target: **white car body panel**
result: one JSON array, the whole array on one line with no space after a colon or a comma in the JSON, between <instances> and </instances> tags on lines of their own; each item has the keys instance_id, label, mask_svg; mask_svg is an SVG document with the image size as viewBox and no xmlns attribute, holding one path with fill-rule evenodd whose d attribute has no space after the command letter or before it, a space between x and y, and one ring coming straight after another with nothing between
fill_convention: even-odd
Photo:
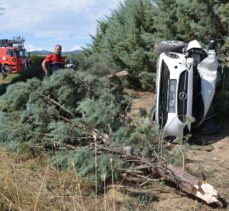
<instances>
[{"instance_id":1,"label":"white car body panel","mask_svg":"<svg viewBox=\"0 0 229 211\"><path fill-rule=\"evenodd\" d=\"M192 117L193 95L193 65L198 64L197 69L201 79L201 91L204 107L204 113L203 118L199 124L203 122L206 115L208 111L214 96L215 92L215 88L217 73L218 64L216 56L214 50L207 51L203 49L197 40L194 40L190 42L185 50L184 54L171 52L163 53L159 57L157 65L156 94L156 100L155 119L156 123L160 125L160 112L159 114L160 106L160 97L162 70L162 65L163 61L167 65L169 72L169 76L168 85L171 79L176 79L176 89L175 108L175 112L169 112L170 93L170 88L167 84L168 91L167 92L167 116L166 121L163 125L162 131L163 137L172 136L179 137L183 137L183 132L186 127L190 132L192 121L191 123L190 118L186 118L181 121L178 115L178 101L179 96L178 89L180 81L179 80L182 72L187 71L188 73L187 89L187 93L182 92L183 95L187 97L186 113L185 116L188 117ZM187 56L186 52L190 51L193 49L200 49L205 52L208 56L200 62L198 60L198 56L193 58ZM175 55L171 58L171 54Z\"/></svg>"},{"instance_id":2,"label":"white car body panel","mask_svg":"<svg viewBox=\"0 0 229 211\"><path fill-rule=\"evenodd\" d=\"M204 112L204 116L206 116L212 101L215 94L215 88L217 75L218 61L217 61L215 53L212 51L213 52L209 52L209 56L199 63L198 67L198 71L200 75L201 79L201 88L202 96L205 108Z\"/></svg>"},{"instance_id":3,"label":"white car body panel","mask_svg":"<svg viewBox=\"0 0 229 211\"><path fill-rule=\"evenodd\" d=\"M183 71L187 70L189 74L188 79L188 89L187 96L189 96L187 100L187 112L186 116L191 116L192 114L192 83L193 85L192 76L192 69L188 70L186 59L184 54L174 53L172 53L176 55L180 58L171 58L167 56L167 53L162 53L160 56L158 64L157 82L156 82L158 87L157 90L160 90L161 70L162 61L163 61L167 64L169 64L168 66L170 74L170 79L175 79L177 80L176 93L178 92L178 84L180 75ZM165 125L164 128L162 128L164 136L165 137L169 135L172 136L177 136L182 137L184 128L187 126L190 131L191 127L191 122L189 121L184 122L180 121L177 112L177 103L176 104L175 109L176 113L168 113L168 120ZM159 107L159 98L160 94L157 94L156 107ZM160 112L156 112L156 122L159 122L159 113ZM177 94L176 96L176 103L179 97ZM156 109L156 111L159 111L159 109Z\"/></svg>"}]
</instances>

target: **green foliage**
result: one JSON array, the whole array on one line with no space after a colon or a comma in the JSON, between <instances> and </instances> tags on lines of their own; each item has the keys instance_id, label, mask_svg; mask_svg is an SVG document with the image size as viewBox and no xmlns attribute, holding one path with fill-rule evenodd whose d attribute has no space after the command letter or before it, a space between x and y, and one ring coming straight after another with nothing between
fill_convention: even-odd
<instances>
[{"instance_id":1,"label":"green foliage","mask_svg":"<svg viewBox=\"0 0 229 211\"><path fill-rule=\"evenodd\" d=\"M19 82L12 86L9 86L7 90L7 95L2 96L1 99L0 104L1 110L9 112L12 112L25 109L27 101L29 98L30 93L34 91L40 86L40 82L36 80L31 80L27 83Z\"/></svg>"},{"instance_id":2,"label":"green foliage","mask_svg":"<svg viewBox=\"0 0 229 211\"><path fill-rule=\"evenodd\" d=\"M213 37L217 39L220 52L226 52L229 46L228 35L228 31L229 3L220 1L202 0L157 0L153 1L147 0L126 0L120 4L119 8L112 13L111 16L98 22L97 31L96 35L91 37L93 42L91 46L84 50L82 60L80 64L81 69L89 71L94 74L102 76L114 72L125 69L129 71L130 75L127 85L134 87L145 89L151 89L150 81L154 78L153 74L156 70L156 61L157 57L154 53L153 47L155 43L163 39L170 39L181 40L187 42L191 40L196 39L204 44L208 43L209 39ZM145 78L149 75L149 79Z\"/></svg>"},{"instance_id":3,"label":"green foliage","mask_svg":"<svg viewBox=\"0 0 229 211\"><path fill-rule=\"evenodd\" d=\"M133 147L133 151L137 154L140 154L141 156L147 158L154 154L152 153L158 152L158 147L159 133L158 129L154 126L150 124L151 125L143 125L136 128L135 129L131 134L130 139L129 138L131 146L135 146Z\"/></svg>"},{"instance_id":4,"label":"green foliage","mask_svg":"<svg viewBox=\"0 0 229 211\"><path fill-rule=\"evenodd\" d=\"M41 64L44 58L45 57L37 56L32 56L31 59L32 64L31 67L25 70L24 70L17 75L17 76L13 78L11 82L8 84L0 84L0 95L3 95L6 91L9 84L14 84L18 82L24 82L28 80L29 79L36 78L42 80L44 77L44 73L42 69Z\"/></svg>"},{"instance_id":5,"label":"green foliage","mask_svg":"<svg viewBox=\"0 0 229 211\"><path fill-rule=\"evenodd\" d=\"M153 42L152 35L155 31L153 18L154 14L153 8L149 0L128 0L121 4L118 10L113 12L111 17L99 22L96 35L93 37L93 43L90 49L85 50L85 65L81 67L90 71L96 74L102 75L117 71L119 70L128 69L129 72L137 77L141 71L153 72L155 68L155 60L152 58L153 54Z\"/></svg>"},{"instance_id":6,"label":"green foliage","mask_svg":"<svg viewBox=\"0 0 229 211\"><path fill-rule=\"evenodd\" d=\"M31 64L34 66L40 66L43 61L45 57L43 56L32 55L31 58Z\"/></svg>"},{"instance_id":7,"label":"green foliage","mask_svg":"<svg viewBox=\"0 0 229 211\"><path fill-rule=\"evenodd\" d=\"M177 14L178 6L177 0L164 0L166 1L160 0L156 0L155 3L157 6L155 18L156 35L156 39L158 40L163 39L175 39L176 37L177 28L177 24L176 24L178 20Z\"/></svg>"},{"instance_id":8,"label":"green foliage","mask_svg":"<svg viewBox=\"0 0 229 211\"><path fill-rule=\"evenodd\" d=\"M87 84L87 80L85 80L83 76L81 76L78 74L74 74L74 71L66 69L64 70L59 70L58 73L52 75L48 80L44 80L42 86L43 84L43 89L42 93L46 95L50 95L52 99L56 100L70 111L73 112L83 98L86 97L88 87ZM90 83L89 80L88 83Z\"/></svg>"},{"instance_id":9,"label":"green foliage","mask_svg":"<svg viewBox=\"0 0 229 211\"><path fill-rule=\"evenodd\" d=\"M156 74L157 73L141 72L139 75L139 79L141 83L142 89L145 90L155 90Z\"/></svg>"},{"instance_id":10,"label":"green foliage","mask_svg":"<svg viewBox=\"0 0 229 211\"><path fill-rule=\"evenodd\" d=\"M208 42L211 37L217 38L222 47L223 42L222 38L228 35L227 29L228 25L228 20L226 24L226 18L228 18L229 12L222 8L228 7L228 3L222 3L218 1L206 0L199 0L195 1L189 0L168 0L164 1L160 0L156 0L155 2L158 6L157 13L158 15L154 18L158 21L155 21L157 30L158 38L165 39L176 39L186 41L186 42L191 40L196 39L204 43Z\"/></svg>"},{"instance_id":11,"label":"green foliage","mask_svg":"<svg viewBox=\"0 0 229 211\"><path fill-rule=\"evenodd\" d=\"M59 144L60 145L66 144L79 145L84 145L87 140L85 140L85 137L87 137L90 135L88 133L83 131L78 128L74 127L72 124L61 121L57 122L51 122L48 127L48 128L50 131L50 137L52 137L52 141Z\"/></svg>"},{"instance_id":12,"label":"green foliage","mask_svg":"<svg viewBox=\"0 0 229 211\"><path fill-rule=\"evenodd\" d=\"M72 152L59 152L53 156L50 162L55 166L60 169L64 168L75 169L78 175L85 179L88 183L94 186L98 185L97 186L100 191L102 191L104 186L104 182L111 182L112 177L116 181L120 178L121 174L121 168L124 168L124 165L121 160L117 156L110 154L103 154L95 156L93 151L86 147Z\"/></svg>"},{"instance_id":13,"label":"green foliage","mask_svg":"<svg viewBox=\"0 0 229 211\"><path fill-rule=\"evenodd\" d=\"M164 1L160 0L153 1L147 0L125 0L111 16L98 22L97 32L90 47L84 50L83 54L78 57L74 58L81 71L75 71L67 69L59 71L47 79L43 79L44 75L41 68L42 57L32 56L32 68L23 72L14 80L12 85L1 87L3 94L0 98L0 145L19 152L26 152L32 157L45 150L50 153L50 162L59 169L70 168L75 168L78 175L84 178L92 185L97 185L101 189L104 182L110 182L112 178L119 179L121 168L132 168L121 161L117 153L103 153L92 144L95 138L92 134L92 129L99 134L107 133L111 142L110 146L116 148L128 147L136 154L148 159L154 153L158 153L158 147L159 133L157 128L143 121L137 126L127 123L126 116L131 104L130 97L124 93L123 81L117 78L109 80L105 75L125 69L129 71L128 83L133 86L139 85L143 90L152 89L155 81L156 59L153 49L154 43L162 39L180 39L186 41L197 39L205 43L211 36L227 40L219 44L219 48L225 51L229 45L227 28L228 30L228 3L221 3L217 1L189 0L168 0ZM179 147L176 153L167 156L176 162L180 160L183 150ZM229 97L228 93L224 91L223 99ZM145 112L141 110L143 120ZM36 75L37 79L29 79ZM227 104L224 108L228 108Z\"/></svg>"},{"instance_id":14,"label":"green foliage","mask_svg":"<svg viewBox=\"0 0 229 211\"><path fill-rule=\"evenodd\" d=\"M66 58L65 62L68 64L68 63L72 63L74 65L74 69L77 69L75 70L79 69L79 66L82 60L82 54L71 54L73 55L68 55Z\"/></svg>"},{"instance_id":15,"label":"green foliage","mask_svg":"<svg viewBox=\"0 0 229 211\"><path fill-rule=\"evenodd\" d=\"M92 76L85 77L84 74L72 71L64 70L52 75L49 79L42 81L35 79L30 80L26 83L22 82L14 84L8 87L6 94L2 96L0 100L1 113L1 127L2 135L7 133L6 141L14 140L14 138L23 141L28 141L32 140L36 142L38 140L42 141L43 139L47 141L47 137L43 134L51 133L51 135L55 137L59 135L60 131L69 132L73 137L82 132L80 132L60 122L66 118L74 118L72 114L77 117L74 121L76 125L83 122L94 127L103 128L106 132L111 124L115 129L119 123L120 124L122 113L126 109L121 106L128 103L127 98L126 99L126 103L120 101L122 98L125 102L124 95L123 97L117 94L114 90L115 83L112 83L113 87L110 86L108 78L96 78ZM68 140L61 140L65 143ZM57 103L52 103L51 99ZM112 95L113 91L116 95ZM94 104L89 103L93 101ZM10 133L11 129L14 131ZM34 137L37 137L36 141Z\"/></svg>"},{"instance_id":16,"label":"green foliage","mask_svg":"<svg viewBox=\"0 0 229 211\"><path fill-rule=\"evenodd\" d=\"M81 102L78 108L78 111L82 113L82 121L86 124L92 126L94 126L107 132L111 129L116 129L120 124L121 119L122 121L120 110L121 112L120 106L114 96L110 94L105 94L107 95L101 95L99 99L95 100L96 99L85 99L87 100ZM103 109L100 108L105 108Z\"/></svg>"},{"instance_id":17,"label":"green foliage","mask_svg":"<svg viewBox=\"0 0 229 211\"><path fill-rule=\"evenodd\" d=\"M123 93L123 90L118 79L109 80L105 77L96 77L83 72L76 72L72 70L60 70L49 78L42 81L36 79L32 79L25 82L19 82L8 86L5 94L0 97L0 145L20 153L26 153L28 157L33 157L45 150L49 152L51 163L61 169L71 167L73 162L79 175L86 179L89 183L94 184L96 180L99 188L102 187L103 182L109 182L111 178L118 179L120 175L120 172L124 165L119 159L117 155L112 155L108 153L103 154L99 153L95 155L95 148L89 146L93 139L91 131L93 129L101 133L107 133L113 141L112 146L116 147L125 146L138 147L138 140L136 128L126 125L125 117L130 105L130 97ZM145 141L151 131L145 129L142 133L141 142ZM140 154L145 144L141 143L141 147L136 152ZM95 164L95 158L98 163L97 170ZM121 138L122 134L126 135ZM70 151L66 150L70 147ZM118 144L122 141L122 144Z\"/></svg>"},{"instance_id":18,"label":"green foliage","mask_svg":"<svg viewBox=\"0 0 229 211\"><path fill-rule=\"evenodd\" d=\"M113 135L114 142L112 142L112 146L115 147L121 147L130 146L132 150L132 152L142 156L143 157L145 158L152 157L150 156L154 154L152 153L158 152L158 148L159 132L157 128L151 124L143 124L136 127L130 127L124 126L126 127L120 127Z\"/></svg>"},{"instance_id":19,"label":"green foliage","mask_svg":"<svg viewBox=\"0 0 229 211\"><path fill-rule=\"evenodd\" d=\"M42 69L41 64L43 62L44 58L45 57L32 55L31 58L31 67L23 71L15 78L13 80L11 83L15 83L21 81L25 81L29 79L35 78L42 79L44 78L44 73Z\"/></svg>"},{"instance_id":20,"label":"green foliage","mask_svg":"<svg viewBox=\"0 0 229 211\"><path fill-rule=\"evenodd\" d=\"M163 157L167 160L168 160L176 166L182 166L184 161L183 159L184 155L185 154L187 150L187 146L185 144L181 143L179 145L178 143L175 149L170 151L168 150L167 149L163 155Z\"/></svg>"}]
</instances>

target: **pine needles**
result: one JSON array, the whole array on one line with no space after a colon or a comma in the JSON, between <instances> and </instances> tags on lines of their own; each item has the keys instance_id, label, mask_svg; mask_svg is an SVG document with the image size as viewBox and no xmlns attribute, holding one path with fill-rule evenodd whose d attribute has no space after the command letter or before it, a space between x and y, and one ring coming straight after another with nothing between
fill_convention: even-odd
<instances>
[{"instance_id":1,"label":"pine needles","mask_svg":"<svg viewBox=\"0 0 229 211\"><path fill-rule=\"evenodd\" d=\"M156 129L151 126L142 126L138 128L128 123L126 118L129 108L131 100L123 91L120 87L120 82L118 78L110 80L106 77L99 78L85 73L65 70L52 75L49 79L41 81L34 79L14 84L9 86L6 93L0 99L0 127L1 145L18 152L29 153L32 158L43 151L47 151L50 156L50 161L57 169L71 169L73 163L77 170L78 174L92 185L98 186L98 190L102 192L104 180L109 183L113 180L117 180L121 175L121 170L129 167L117 154L110 152L103 153L100 148L96 153L98 166L93 162L95 154L94 139L99 143L108 143L113 147L123 147L128 146L135 150L133 152L145 157L150 156L155 150L154 143L156 139L157 133ZM113 160L111 169L110 159ZM95 169L97 173L95 176Z\"/></svg>"}]
</instances>

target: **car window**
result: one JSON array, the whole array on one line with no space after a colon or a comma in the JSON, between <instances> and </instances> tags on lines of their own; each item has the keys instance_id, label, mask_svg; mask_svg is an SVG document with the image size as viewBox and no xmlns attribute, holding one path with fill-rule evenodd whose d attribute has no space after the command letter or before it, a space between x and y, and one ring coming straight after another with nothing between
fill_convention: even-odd
<instances>
[{"instance_id":1,"label":"car window","mask_svg":"<svg viewBox=\"0 0 229 211\"><path fill-rule=\"evenodd\" d=\"M14 56L14 51L12 50L8 50L7 52L7 56L8 55L12 57Z\"/></svg>"}]
</instances>

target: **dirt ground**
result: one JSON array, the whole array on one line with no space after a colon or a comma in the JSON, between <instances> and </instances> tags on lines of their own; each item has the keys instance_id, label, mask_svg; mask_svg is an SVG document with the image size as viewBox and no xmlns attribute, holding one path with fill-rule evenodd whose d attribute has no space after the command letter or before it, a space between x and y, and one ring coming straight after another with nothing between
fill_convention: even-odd
<instances>
[{"instance_id":1,"label":"dirt ground","mask_svg":"<svg viewBox=\"0 0 229 211\"><path fill-rule=\"evenodd\" d=\"M206 135L204 136L197 133L193 134L192 140L194 141L194 144L188 144L185 154L186 157L185 162L185 169L193 175L206 181L214 186L218 191L225 204L225 208L214 207L209 206L202 202L181 192L173 187L162 185L155 184L155 187L152 187L152 192L156 193L154 191L160 187L161 193L157 195L158 199L151 204L153 205L149 207L150 210L171 211L185 210L189 211L190 210L229 210L229 188L229 120L226 116L221 118L217 120L221 126L221 130L220 134L214 135ZM149 92L135 92L131 93L134 99L133 102L132 109L134 113L137 113L140 108L144 108L149 112L153 105L154 99L154 95Z\"/></svg>"}]
</instances>

